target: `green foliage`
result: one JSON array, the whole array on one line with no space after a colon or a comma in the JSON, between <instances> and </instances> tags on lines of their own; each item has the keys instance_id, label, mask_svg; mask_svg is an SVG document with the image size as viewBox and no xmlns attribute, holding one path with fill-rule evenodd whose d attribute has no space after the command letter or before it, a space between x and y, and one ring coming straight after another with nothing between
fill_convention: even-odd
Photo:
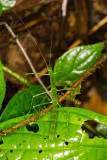
<instances>
[{"instance_id":1,"label":"green foliage","mask_svg":"<svg viewBox=\"0 0 107 160\"><path fill-rule=\"evenodd\" d=\"M58 60L55 65L54 72L55 73L56 86L61 86L72 85L72 83L76 82L83 74L87 69L93 65L98 58L100 58L100 57L104 44L105 43L101 42L96 44L90 45L85 45L76 47L64 53ZM61 71L59 75L58 72L60 71Z\"/></svg>"},{"instance_id":2,"label":"green foliage","mask_svg":"<svg viewBox=\"0 0 107 160\"><path fill-rule=\"evenodd\" d=\"M68 123L67 125L67 120L60 107L58 111L57 123L55 133L55 139L52 141L49 140L50 121L51 117L51 112L46 115L41 119L36 122L35 123L35 128L37 124L39 128L39 129L37 133L27 130L26 126L25 126L10 134L5 136L2 138L3 142L0 147L4 150L0 152L0 158L1 160L5 160L7 158L6 157L3 151L6 153L9 160L15 159L28 160L38 159L41 160L45 159L45 160L49 159L50 160L62 160L62 159L66 160L70 159L72 160L76 159L81 160L102 160L106 159L107 155L107 140L102 138L95 137L94 139L90 139L85 131L82 131L81 126L86 120L96 120L107 126L107 120L106 116L101 115L91 111L83 109L70 107L65 107L64 110L65 114L69 117ZM16 118L8 121L1 123L1 130L5 126L12 126L18 123L17 122Z\"/></svg>"},{"instance_id":3,"label":"green foliage","mask_svg":"<svg viewBox=\"0 0 107 160\"><path fill-rule=\"evenodd\" d=\"M2 12L2 11L7 10L11 8L15 5L16 1L17 0L0 0L0 16Z\"/></svg>"},{"instance_id":4,"label":"green foliage","mask_svg":"<svg viewBox=\"0 0 107 160\"><path fill-rule=\"evenodd\" d=\"M48 101L48 98L46 93L44 94L42 94L41 93L45 92L43 88L40 86L36 85L34 86L33 86L25 90L21 91L16 94L15 94L6 107L0 118L0 122L1 122L14 118L22 116L24 116L30 112L30 113L34 113L35 111L33 107L33 106L37 106L36 105L44 103ZM36 110L36 111L40 111L41 107L43 108L43 106L42 106L37 109ZM41 94L41 95L37 96L33 98L34 94L35 95L39 95L38 94ZM33 99L33 102L32 100Z\"/></svg>"},{"instance_id":5,"label":"green foliage","mask_svg":"<svg viewBox=\"0 0 107 160\"><path fill-rule=\"evenodd\" d=\"M0 108L1 110L3 100L4 100L5 95L6 87L4 79L3 67L2 66L1 59L0 62Z\"/></svg>"},{"instance_id":6,"label":"green foliage","mask_svg":"<svg viewBox=\"0 0 107 160\"><path fill-rule=\"evenodd\" d=\"M61 108L58 108L58 116L56 122L55 137L51 142L49 139L49 134L51 122L51 117L52 111L31 125L24 126L6 135L1 136L0 145L1 150L0 155L0 160L5 160L7 155L9 160L19 159L22 160L30 160L37 159L41 160L45 159L54 160L68 160L68 159L72 160L76 159L81 160L102 160L106 159L107 155L107 142L104 138L100 138L96 137L94 139L90 139L87 133L81 129L82 124L87 120L94 120L100 123L105 126L107 126L107 120L106 116L101 115L91 111L79 108L67 107L63 107L63 113ZM60 57L55 66L54 70L55 74L56 84L62 86L66 86L75 82L79 79L81 75L85 72L87 68L92 66L99 57L100 59L101 52L104 44L103 42L94 45L90 45L77 47L67 52L62 56ZM43 94L44 90L39 86L33 86L16 94L10 101L1 115L0 120L0 129L2 130L7 129L25 120L25 118L29 117L35 113L33 106L35 106L36 111L39 115L39 110L45 107L47 107L42 104L49 101L47 96ZM0 81L3 83L0 83L0 94L2 95L0 101L2 103L5 93L5 84L1 61L0 64L0 70L1 68L0 77ZM75 101L75 96L80 93L80 86L79 86L71 92L73 94L71 98ZM32 99L34 95L38 95L33 98L33 102ZM38 104L43 106L37 106ZM62 71L60 70L65 69Z\"/></svg>"}]
</instances>

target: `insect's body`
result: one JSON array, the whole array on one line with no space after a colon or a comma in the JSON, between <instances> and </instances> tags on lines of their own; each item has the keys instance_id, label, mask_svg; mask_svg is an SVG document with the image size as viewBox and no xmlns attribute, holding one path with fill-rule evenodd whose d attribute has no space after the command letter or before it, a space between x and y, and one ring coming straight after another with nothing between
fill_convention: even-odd
<instances>
[{"instance_id":1,"label":"insect's body","mask_svg":"<svg viewBox=\"0 0 107 160\"><path fill-rule=\"evenodd\" d=\"M54 74L51 67L48 67L48 72L50 76L51 91L52 99L52 106L53 108L52 113L52 117L50 129L49 139L52 140L53 140L55 133L56 124L57 116L57 105L58 103L57 90L55 86Z\"/></svg>"}]
</instances>

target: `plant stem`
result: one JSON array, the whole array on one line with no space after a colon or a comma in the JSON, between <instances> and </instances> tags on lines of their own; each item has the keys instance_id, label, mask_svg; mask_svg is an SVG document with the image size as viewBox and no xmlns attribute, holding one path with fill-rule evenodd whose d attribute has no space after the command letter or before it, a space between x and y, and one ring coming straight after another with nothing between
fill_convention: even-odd
<instances>
[{"instance_id":1,"label":"plant stem","mask_svg":"<svg viewBox=\"0 0 107 160\"><path fill-rule=\"evenodd\" d=\"M102 56L92 67L88 68L82 76L71 86L71 88L75 88L76 87L81 83L83 83L81 82L91 74L94 72L92 71L96 71L95 70L98 66L102 64L102 62L105 62L107 58L107 53L104 53L106 54ZM63 101L71 92L72 91L67 91L58 101L59 103Z\"/></svg>"},{"instance_id":2,"label":"plant stem","mask_svg":"<svg viewBox=\"0 0 107 160\"><path fill-rule=\"evenodd\" d=\"M3 130L0 131L0 135L5 135L14 131L15 130L16 130L21 127L31 122L37 121L39 119L52 110L52 106L50 106L46 108L42 111L38 113L40 114L36 114L31 117L28 118L22 122L16 125L14 125L14 126L7 129Z\"/></svg>"},{"instance_id":3,"label":"plant stem","mask_svg":"<svg viewBox=\"0 0 107 160\"><path fill-rule=\"evenodd\" d=\"M31 87L32 85L29 81L21 76L15 72L14 72L6 66L2 65L3 66L3 70L10 75L20 81L20 82L28 87Z\"/></svg>"}]
</instances>

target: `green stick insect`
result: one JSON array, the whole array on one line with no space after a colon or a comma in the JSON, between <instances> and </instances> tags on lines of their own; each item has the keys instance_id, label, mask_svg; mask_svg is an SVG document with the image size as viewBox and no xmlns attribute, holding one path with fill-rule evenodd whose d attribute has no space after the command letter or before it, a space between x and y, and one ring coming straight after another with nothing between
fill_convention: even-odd
<instances>
[{"instance_id":1,"label":"green stick insect","mask_svg":"<svg viewBox=\"0 0 107 160\"><path fill-rule=\"evenodd\" d=\"M42 94L43 94L47 93L48 95L52 100L51 102L47 102L49 103L47 104L52 103L52 108L53 108L52 112L52 116L50 129L49 138L51 140L53 140L55 135L55 131L57 118L57 107L60 106L58 102L57 90L55 86L55 81L54 74L55 74L57 73L53 73L52 69L50 65L50 61L49 64L49 66L48 66L42 53L35 40L26 26L22 20L23 19L20 19L23 24L27 30L30 36L34 42L38 49L41 54L41 55L43 58L48 70L48 74L44 74L50 76L50 79L51 91L49 91L48 93L47 89L45 90L46 92L33 96L31 103L31 108L32 106L34 97L39 96ZM45 105L48 103L42 103L42 104L34 106L32 107L34 108L41 105ZM28 73L25 75L36 74L43 74L41 73ZM50 56L51 54L52 43L52 39L51 37L51 41ZM67 121L67 125L66 130L68 126L68 119L66 115L65 116ZM14 127L16 129L17 127L18 126ZM11 131L11 129L7 130L10 131ZM56 72L60 72L62 71L58 71ZM18 17L20 18L19 15ZM67 89L62 89L65 90ZM64 112L63 109L62 111ZM50 93L51 92L51 95Z\"/></svg>"},{"instance_id":2,"label":"green stick insect","mask_svg":"<svg viewBox=\"0 0 107 160\"><path fill-rule=\"evenodd\" d=\"M48 92L51 93L51 96L50 96L52 100L50 103L52 103L52 108L53 108L52 112L51 123L49 137L50 140L53 140L55 135L55 131L57 118L57 107L60 106L58 102L57 90L55 86L55 83L54 74L50 65L50 61L49 63L49 66L48 66L42 53L40 49L37 44L36 44L39 49L40 52L42 57L43 57L45 63L48 70L48 74L44 74L47 75L51 78L50 79L51 90ZM26 75L35 74L33 73L27 73ZM50 58L51 56L51 48L50 50ZM43 74L41 73L34 73L37 74ZM51 41L51 47L52 45L52 39ZM47 93L47 91L43 93L43 94ZM33 96L33 99L35 96L39 96L37 95ZM46 102L45 104L47 104ZM43 105L42 103L41 105ZM39 104L38 106L40 106Z\"/></svg>"},{"instance_id":3,"label":"green stick insect","mask_svg":"<svg viewBox=\"0 0 107 160\"><path fill-rule=\"evenodd\" d=\"M55 134L55 130L57 117L57 107L60 106L58 102L57 91L56 86L55 88L55 83L54 74L50 65L50 63L49 61L49 66L48 66L42 53L37 43L33 37L31 33L22 20L19 16L15 13L21 21L25 27L33 41L37 47L45 63L48 70L48 74L44 74L42 75L47 75L51 78L50 79L51 90L49 93L48 90L44 88L46 92L42 93L44 94L47 93L50 99L51 97L52 101L49 103L52 103L53 108L52 113L52 120L50 130L49 139L52 140L53 140ZM52 40L52 36L53 32L51 35L51 40L50 55L50 60L51 62L51 56ZM41 74L43 73L28 73L25 75L36 74ZM40 95L37 95L33 96L33 98L37 96L38 96ZM44 103L44 105L46 104L48 103ZM34 105L33 109L35 107ZM39 104L38 106L40 106ZM51 92L51 95L50 93ZM33 103L33 100L32 101Z\"/></svg>"},{"instance_id":4,"label":"green stick insect","mask_svg":"<svg viewBox=\"0 0 107 160\"><path fill-rule=\"evenodd\" d=\"M43 94L47 93L48 95L52 100L50 103L52 103L53 108L52 115L52 120L50 130L49 139L52 140L53 140L55 134L55 130L57 117L57 107L60 106L58 102L57 91L56 87L55 86L54 74L50 65L50 64L49 62L49 66L48 66L42 53L40 49L35 40L31 34L29 30L24 23L20 17L15 13L21 21L25 27L28 32L30 36L34 42L38 49L41 54L41 55L43 58L48 70L48 74L44 74L47 75L51 76L50 77L50 79L51 91L48 92L47 89L46 90L44 86L43 88L45 89L46 93L45 91ZM40 73L28 73L25 75L36 74L42 74ZM33 98L40 95L41 94L33 96L31 104L33 102ZM15 35L12 30L11 31L10 33L15 37ZM52 37L51 39L51 45L52 47ZM37 107L37 105L35 106L33 106L33 108ZM51 48L50 49L50 56L51 54ZM44 105L46 104L48 103L44 103ZM51 92L51 94L49 93ZM38 106L40 106L39 104ZM9 30L10 32L10 29ZM31 105L32 107L32 104Z\"/></svg>"}]
</instances>

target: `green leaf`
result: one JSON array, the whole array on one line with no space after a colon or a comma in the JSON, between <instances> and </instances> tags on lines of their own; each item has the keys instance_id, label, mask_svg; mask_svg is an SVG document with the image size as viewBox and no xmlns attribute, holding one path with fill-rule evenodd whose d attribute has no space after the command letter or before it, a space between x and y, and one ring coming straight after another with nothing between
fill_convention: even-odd
<instances>
[{"instance_id":1,"label":"green leaf","mask_svg":"<svg viewBox=\"0 0 107 160\"><path fill-rule=\"evenodd\" d=\"M6 85L4 79L4 75L2 65L1 59L0 61L0 108L1 110L3 100L4 100L6 88Z\"/></svg>"},{"instance_id":2,"label":"green leaf","mask_svg":"<svg viewBox=\"0 0 107 160\"><path fill-rule=\"evenodd\" d=\"M106 160L107 156L107 140L105 139L96 137L92 139L89 138L87 133L81 129L82 124L87 120L95 120L107 126L107 117L88 110L78 108L70 107L65 107L63 108L64 112L64 114L60 108L58 108L58 116L56 124L55 137L53 141L50 141L49 138L50 123L51 117L51 112L46 115L42 118L35 122L35 127L38 128L39 126L39 131L38 129L36 134L32 131L29 131L25 126L17 130L10 134L3 136L1 142L2 142L0 148L2 149L0 153L0 158L1 160L5 160L7 154L8 159L11 160L17 159L24 160L32 160L36 159L43 160L76 160L76 159L81 160ZM17 123L17 119L12 119L2 123L1 122L0 129L4 129L4 127L6 127L14 125ZM67 122L66 116L68 117L68 121Z\"/></svg>"},{"instance_id":3,"label":"green leaf","mask_svg":"<svg viewBox=\"0 0 107 160\"><path fill-rule=\"evenodd\" d=\"M2 10L7 10L11 8L15 5L16 1L17 0L0 0L0 5L2 5Z\"/></svg>"},{"instance_id":4,"label":"green leaf","mask_svg":"<svg viewBox=\"0 0 107 160\"><path fill-rule=\"evenodd\" d=\"M14 118L28 114L29 112L31 113L35 112L35 109L32 107L37 105L48 101L47 98L47 94L45 94L47 93L43 94L42 95L41 93L45 92L44 89L40 86L37 85L33 86L29 88L19 92L13 96L13 97L9 102L2 114L0 118L0 122L1 122ZM38 108L40 109L38 109L40 112L41 107L40 105ZM34 95L37 95L37 96L33 98ZM38 95L40 93L41 95ZM42 106L43 107L43 104Z\"/></svg>"},{"instance_id":5,"label":"green leaf","mask_svg":"<svg viewBox=\"0 0 107 160\"><path fill-rule=\"evenodd\" d=\"M101 42L96 44L90 45L85 45L74 48L64 53L58 60L55 65L54 71L55 75L55 82L56 86L60 86L71 85L79 79L88 68L89 67L91 67L96 61L100 57L104 44L105 43Z\"/></svg>"}]
</instances>

